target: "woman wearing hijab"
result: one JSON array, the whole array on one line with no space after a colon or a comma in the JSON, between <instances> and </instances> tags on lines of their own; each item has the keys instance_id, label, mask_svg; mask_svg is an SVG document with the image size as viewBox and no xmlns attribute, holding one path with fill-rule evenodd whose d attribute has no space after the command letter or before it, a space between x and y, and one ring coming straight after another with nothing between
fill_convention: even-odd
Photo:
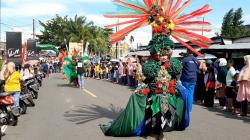
<instances>
[{"instance_id":1,"label":"woman wearing hijab","mask_svg":"<svg viewBox=\"0 0 250 140\"><path fill-rule=\"evenodd\" d=\"M217 90L216 95L217 93L217 98L219 99L219 103L220 107L225 109L226 107L226 94L225 96L226 90L226 78L228 70L227 67L227 60L224 58L220 58L219 61L219 68L217 78L218 83L217 86Z\"/></svg>"},{"instance_id":2,"label":"woman wearing hijab","mask_svg":"<svg viewBox=\"0 0 250 140\"><path fill-rule=\"evenodd\" d=\"M247 115L248 107L248 102L250 102L250 55L246 55L245 57L244 55L245 65L241 71L239 75L238 81L239 85L239 88L237 96L237 101L241 102L241 116L245 116Z\"/></svg>"},{"instance_id":3,"label":"woman wearing hijab","mask_svg":"<svg viewBox=\"0 0 250 140\"><path fill-rule=\"evenodd\" d=\"M207 71L205 75L204 81L205 83L205 87L206 91L205 96L204 103L206 107L213 107L214 103L215 87L215 74L213 66L212 67L213 62L211 60L207 60L206 62L207 66Z\"/></svg>"}]
</instances>

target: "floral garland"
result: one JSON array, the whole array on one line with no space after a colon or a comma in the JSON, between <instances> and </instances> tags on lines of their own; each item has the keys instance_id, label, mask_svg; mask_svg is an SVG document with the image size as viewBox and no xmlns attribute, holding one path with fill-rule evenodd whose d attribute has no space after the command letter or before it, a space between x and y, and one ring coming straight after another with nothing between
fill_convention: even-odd
<instances>
[{"instance_id":1,"label":"floral garland","mask_svg":"<svg viewBox=\"0 0 250 140\"><path fill-rule=\"evenodd\" d=\"M175 26L174 22L171 19L170 21L170 17L166 15L164 11L165 11L164 7L159 6L155 5L151 7L150 13L149 18L148 18L153 30L153 33L164 34L171 34L171 33Z\"/></svg>"}]
</instances>

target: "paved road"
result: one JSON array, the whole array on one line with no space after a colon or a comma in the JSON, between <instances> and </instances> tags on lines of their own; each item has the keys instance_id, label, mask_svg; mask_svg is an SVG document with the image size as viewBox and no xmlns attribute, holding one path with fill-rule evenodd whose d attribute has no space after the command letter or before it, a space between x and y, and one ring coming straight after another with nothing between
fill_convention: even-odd
<instances>
[{"instance_id":1,"label":"paved road","mask_svg":"<svg viewBox=\"0 0 250 140\"><path fill-rule=\"evenodd\" d=\"M39 98L36 102L36 108L28 108L28 111L26 115L20 117L18 126L14 127L8 127L7 132L6 130L7 135L3 137L3 140L81 140L107 140L128 139L135 140L135 139L142 140L146 138L139 138L141 137L119 138L107 137L103 135L98 125L109 121L116 118L122 108L124 108L130 95L130 91L127 87L113 84L105 81L90 79L86 80L86 91L70 87L65 80L62 79L61 75L53 75L52 77L45 79L44 84L39 93ZM168 140L245 140L250 140L250 118L239 118L218 110L216 109L206 109L200 106L195 105L191 117L191 125L187 130L180 132L177 131L169 133L165 133L165 138ZM153 138L149 137L145 139L153 140Z\"/></svg>"}]
</instances>

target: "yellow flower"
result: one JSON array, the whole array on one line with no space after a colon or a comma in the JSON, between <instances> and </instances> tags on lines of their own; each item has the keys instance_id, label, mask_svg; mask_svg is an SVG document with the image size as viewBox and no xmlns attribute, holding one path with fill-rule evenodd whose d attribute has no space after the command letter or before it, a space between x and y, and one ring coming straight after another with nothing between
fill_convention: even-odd
<instances>
[{"instance_id":1,"label":"yellow flower","mask_svg":"<svg viewBox=\"0 0 250 140\"><path fill-rule=\"evenodd\" d=\"M159 19L160 22L163 22L164 20L163 16L162 18L161 16Z\"/></svg>"},{"instance_id":2,"label":"yellow flower","mask_svg":"<svg viewBox=\"0 0 250 140\"><path fill-rule=\"evenodd\" d=\"M157 27L158 26L155 21L151 23L152 28L153 27Z\"/></svg>"},{"instance_id":3,"label":"yellow flower","mask_svg":"<svg viewBox=\"0 0 250 140\"><path fill-rule=\"evenodd\" d=\"M164 5L163 7L162 5L162 10L165 11Z\"/></svg>"},{"instance_id":4,"label":"yellow flower","mask_svg":"<svg viewBox=\"0 0 250 140\"><path fill-rule=\"evenodd\" d=\"M170 22L168 25L168 29L169 29L173 30L175 26L175 25L171 19Z\"/></svg>"}]
</instances>

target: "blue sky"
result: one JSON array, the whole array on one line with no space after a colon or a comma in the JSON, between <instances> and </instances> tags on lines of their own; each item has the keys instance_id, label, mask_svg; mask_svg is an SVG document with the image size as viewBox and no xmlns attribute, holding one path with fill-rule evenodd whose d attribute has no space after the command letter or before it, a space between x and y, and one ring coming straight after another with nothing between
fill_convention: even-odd
<instances>
[{"instance_id":1,"label":"blue sky","mask_svg":"<svg viewBox=\"0 0 250 140\"><path fill-rule=\"evenodd\" d=\"M109 0L1 0L1 40L5 40L5 31L22 31L25 40L30 37L32 32L32 18L36 19L36 32L39 33L41 29L40 25L38 24L37 20L45 21L52 18L57 14L63 16L67 15L72 16L76 14L86 16L89 20L94 21L97 25L102 26L106 24L114 22L114 20L109 20L105 19L102 15L107 12L112 12L117 10L114 4ZM185 12L187 13L201 7L205 4L210 4L213 10L212 12L205 16L205 19L213 24L212 27L215 31L219 31L223 17L228 10L232 8L236 9L242 6L244 13L244 19L246 24L250 24L250 8L248 7L250 0L193 0L192 4L189 6ZM146 30L142 29L134 32L136 35L140 36L139 42L149 38L150 34L148 32L148 27Z\"/></svg>"}]
</instances>

